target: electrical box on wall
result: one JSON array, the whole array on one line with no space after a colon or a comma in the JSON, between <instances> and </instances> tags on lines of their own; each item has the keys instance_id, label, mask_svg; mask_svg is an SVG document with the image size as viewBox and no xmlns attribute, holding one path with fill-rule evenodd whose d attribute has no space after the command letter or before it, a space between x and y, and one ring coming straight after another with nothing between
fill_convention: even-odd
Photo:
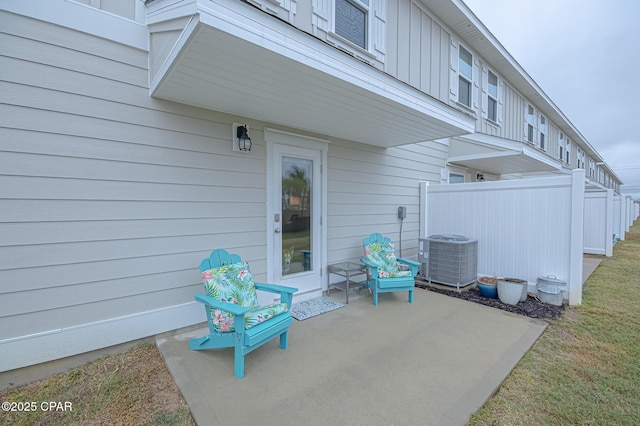
<instances>
[{"instance_id":1,"label":"electrical box on wall","mask_svg":"<svg viewBox=\"0 0 640 426\"><path fill-rule=\"evenodd\" d=\"M398 217L399 219L403 219L406 218L406 207L404 206L399 206L398 209Z\"/></svg>"}]
</instances>

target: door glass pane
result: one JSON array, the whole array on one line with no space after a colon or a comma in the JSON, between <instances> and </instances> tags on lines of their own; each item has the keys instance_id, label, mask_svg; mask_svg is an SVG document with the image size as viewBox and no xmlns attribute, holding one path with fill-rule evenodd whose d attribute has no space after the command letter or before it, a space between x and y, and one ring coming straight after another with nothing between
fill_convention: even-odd
<instances>
[{"instance_id":1,"label":"door glass pane","mask_svg":"<svg viewBox=\"0 0 640 426\"><path fill-rule=\"evenodd\" d=\"M282 163L282 276L313 269L312 260L311 215L311 198L313 193L312 182L313 160L282 156Z\"/></svg>"}]
</instances>

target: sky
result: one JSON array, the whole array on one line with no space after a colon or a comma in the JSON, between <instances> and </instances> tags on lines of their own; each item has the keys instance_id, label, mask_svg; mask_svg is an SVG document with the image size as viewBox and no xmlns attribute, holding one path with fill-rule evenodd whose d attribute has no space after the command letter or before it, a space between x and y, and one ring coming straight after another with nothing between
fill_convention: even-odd
<instances>
[{"instance_id":1,"label":"sky","mask_svg":"<svg viewBox=\"0 0 640 426\"><path fill-rule=\"evenodd\" d=\"M636 22L640 17L640 0L462 0L472 11L588 141L595 148L624 183L621 192L640 200L640 25Z\"/></svg>"}]
</instances>

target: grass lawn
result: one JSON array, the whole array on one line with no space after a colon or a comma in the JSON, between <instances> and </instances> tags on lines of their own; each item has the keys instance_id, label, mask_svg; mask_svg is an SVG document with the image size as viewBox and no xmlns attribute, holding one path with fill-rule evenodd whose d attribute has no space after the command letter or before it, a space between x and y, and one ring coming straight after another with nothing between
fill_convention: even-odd
<instances>
[{"instance_id":1,"label":"grass lawn","mask_svg":"<svg viewBox=\"0 0 640 426\"><path fill-rule=\"evenodd\" d=\"M47 379L35 382L19 388L0 391L0 401L15 405L4 407L0 415L0 424L15 425L163 425L169 426L194 425L190 411L168 370L156 346L151 344L142 344L124 353L109 355L67 372L54 375Z\"/></svg>"},{"instance_id":2,"label":"grass lawn","mask_svg":"<svg viewBox=\"0 0 640 426\"><path fill-rule=\"evenodd\" d=\"M585 285L582 305L565 311L563 317L553 322L503 383L499 390L470 420L470 425L640 425L640 225L637 221L625 240L615 244L613 258L605 258Z\"/></svg>"}]
</instances>

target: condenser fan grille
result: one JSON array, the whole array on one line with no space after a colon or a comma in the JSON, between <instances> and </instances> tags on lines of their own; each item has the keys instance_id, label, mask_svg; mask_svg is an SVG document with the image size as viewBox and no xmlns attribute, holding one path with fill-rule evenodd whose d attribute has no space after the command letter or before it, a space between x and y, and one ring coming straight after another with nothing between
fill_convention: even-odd
<instances>
[{"instance_id":1,"label":"condenser fan grille","mask_svg":"<svg viewBox=\"0 0 640 426\"><path fill-rule=\"evenodd\" d=\"M477 275L477 240L472 240L466 237L458 235L435 235L427 238L428 248L428 258L427 279L434 282L451 286L462 287L475 282Z\"/></svg>"}]
</instances>

